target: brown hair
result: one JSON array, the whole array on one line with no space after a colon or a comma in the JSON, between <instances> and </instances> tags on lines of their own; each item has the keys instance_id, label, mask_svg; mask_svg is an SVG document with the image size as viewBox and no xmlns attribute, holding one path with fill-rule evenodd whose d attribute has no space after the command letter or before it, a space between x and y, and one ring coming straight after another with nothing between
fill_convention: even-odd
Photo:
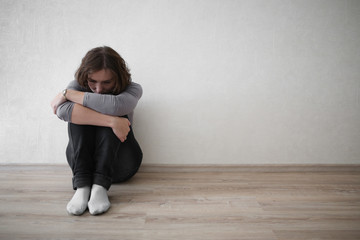
<instances>
[{"instance_id":1,"label":"brown hair","mask_svg":"<svg viewBox=\"0 0 360 240\"><path fill-rule=\"evenodd\" d=\"M88 75L94 72L99 71L103 69L107 69L111 71L116 79L116 83L113 90L113 94L118 94L124 91L131 82L131 75L127 66L124 60L116 51L109 47L106 46L94 48L87 52L87 53L82 60L81 64L75 74L75 78L81 86L90 89L88 85Z\"/></svg>"}]
</instances>

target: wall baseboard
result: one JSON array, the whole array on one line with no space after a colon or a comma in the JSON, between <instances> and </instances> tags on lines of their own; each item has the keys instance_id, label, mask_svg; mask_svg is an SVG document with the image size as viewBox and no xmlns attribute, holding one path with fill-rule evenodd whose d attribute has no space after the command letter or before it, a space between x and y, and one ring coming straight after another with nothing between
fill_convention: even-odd
<instances>
[{"instance_id":1,"label":"wall baseboard","mask_svg":"<svg viewBox=\"0 0 360 240\"><path fill-rule=\"evenodd\" d=\"M140 166L139 172L149 173L152 172L219 172L270 172L311 172L351 172L360 173L360 164L256 164L252 165L244 164L233 165L215 164L208 165L190 164L178 165L180 164L144 164ZM69 166L65 164L0 164L0 172L22 169L25 170L61 170L63 169L70 170Z\"/></svg>"},{"instance_id":2,"label":"wall baseboard","mask_svg":"<svg viewBox=\"0 0 360 240\"><path fill-rule=\"evenodd\" d=\"M207 165L183 165L161 164L143 164L139 171L142 172L360 172L360 164L269 164L247 165L223 165L219 164Z\"/></svg>"}]
</instances>

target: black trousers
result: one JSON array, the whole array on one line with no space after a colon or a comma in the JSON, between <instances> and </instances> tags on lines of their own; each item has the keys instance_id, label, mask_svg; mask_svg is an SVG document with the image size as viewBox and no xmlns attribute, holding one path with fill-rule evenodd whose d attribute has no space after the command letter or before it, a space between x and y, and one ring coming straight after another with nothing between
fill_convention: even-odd
<instances>
[{"instance_id":1,"label":"black trousers","mask_svg":"<svg viewBox=\"0 0 360 240\"><path fill-rule=\"evenodd\" d=\"M111 128L86 125L80 125L69 123L68 126L69 142L66 151L67 161L73 172L73 187L75 190L80 187L90 186L93 184L98 184L109 190L112 183L117 183L126 181L136 174L142 161L142 151L134 136L132 129L130 131L125 142L122 143L113 132Z\"/></svg>"}]
</instances>

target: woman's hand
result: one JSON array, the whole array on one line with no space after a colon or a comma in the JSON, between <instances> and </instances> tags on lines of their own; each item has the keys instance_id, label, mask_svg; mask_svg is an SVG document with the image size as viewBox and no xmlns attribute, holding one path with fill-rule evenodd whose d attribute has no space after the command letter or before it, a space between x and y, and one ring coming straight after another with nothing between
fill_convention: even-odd
<instances>
[{"instance_id":1,"label":"woman's hand","mask_svg":"<svg viewBox=\"0 0 360 240\"><path fill-rule=\"evenodd\" d=\"M126 118L118 117L114 117L112 123L111 122L111 127L114 133L119 139L122 143L123 142L125 141L130 130L130 125L131 125L128 119Z\"/></svg>"},{"instance_id":2,"label":"woman's hand","mask_svg":"<svg viewBox=\"0 0 360 240\"><path fill-rule=\"evenodd\" d=\"M63 103L67 101L63 95L64 94L60 93L52 100L51 104L52 110L53 108L53 112L55 115L58 107L59 106Z\"/></svg>"}]
</instances>

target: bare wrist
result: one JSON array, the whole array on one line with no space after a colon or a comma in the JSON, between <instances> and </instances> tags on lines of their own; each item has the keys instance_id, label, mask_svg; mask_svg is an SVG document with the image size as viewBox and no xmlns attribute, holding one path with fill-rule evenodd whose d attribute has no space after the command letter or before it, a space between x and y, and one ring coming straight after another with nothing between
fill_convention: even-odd
<instances>
[{"instance_id":1,"label":"bare wrist","mask_svg":"<svg viewBox=\"0 0 360 240\"><path fill-rule=\"evenodd\" d=\"M108 127L113 128L114 127L116 123L117 117L112 116L108 116L108 121L107 119Z\"/></svg>"},{"instance_id":2,"label":"bare wrist","mask_svg":"<svg viewBox=\"0 0 360 240\"><path fill-rule=\"evenodd\" d=\"M84 93L85 92L78 91L71 89L66 89L65 95L64 93L65 89L63 92L63 96L67 99L66 100L83 105Z\"/></svg>"}]
</instances>

